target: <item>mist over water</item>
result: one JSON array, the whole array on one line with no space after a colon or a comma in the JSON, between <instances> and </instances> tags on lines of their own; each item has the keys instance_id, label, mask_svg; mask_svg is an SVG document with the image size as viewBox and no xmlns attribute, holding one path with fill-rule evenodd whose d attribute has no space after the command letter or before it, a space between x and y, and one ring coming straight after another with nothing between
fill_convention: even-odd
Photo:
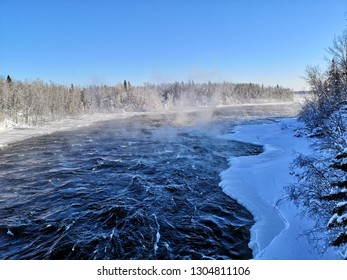
<instances>
[{"instance_id":1,"label":"mist over water","mask_svg":"<svg viewBox=\"0 0 347 280\"><path fill-rule=\"evenodd\" d=\"M218 185L220 172L228 168L227 159L231 156L258 154L263 150L259 146L220 139L218 135L230 132L235 124L235 118L241 116L241 111L248 115L247 108L232 111L225 109L177 114L137 116L128 119L107 121L73 131L55 133L18 142L0 150L0 259L247 259L253 256L248 246L249 230L253 223L252 217L248 211L222 192Z\"/></svg>"}]
</instances>

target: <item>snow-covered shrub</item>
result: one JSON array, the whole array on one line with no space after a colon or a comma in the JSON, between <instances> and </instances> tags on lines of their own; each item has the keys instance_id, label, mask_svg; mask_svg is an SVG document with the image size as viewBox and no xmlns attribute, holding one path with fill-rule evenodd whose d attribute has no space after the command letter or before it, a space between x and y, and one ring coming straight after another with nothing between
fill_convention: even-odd
<instances>
[{"instance_id":1,"label":"snow-covered shrub","mask_svg":"<svg viewBox=\"0 0 347 280\"><path fill-rule=\"evenodd\" d=\"M316 225L312 232L318 231L324 234L326 243L337 248L342 258L347 259L347 112L346 108L347 100L347 31L342 36L335 39L333 45L329 50L333 57L327 71L323 73L314 67L308 67L307 78L311 86L314 96L303 109L300 118L306 125L308 131L307 135L312 138L314 154L310 156L298 155L294 161L292 173L295 178L294 183L287 187L286 191L289 198L300 207L302 213L315 218Z\"/></svg>"}]
</instances>

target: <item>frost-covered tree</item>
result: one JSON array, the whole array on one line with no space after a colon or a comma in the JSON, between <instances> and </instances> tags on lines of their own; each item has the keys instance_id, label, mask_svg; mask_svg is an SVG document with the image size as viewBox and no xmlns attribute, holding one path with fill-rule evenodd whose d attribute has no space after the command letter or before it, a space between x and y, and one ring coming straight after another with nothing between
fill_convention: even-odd
<instances>
[{"instance_id":1,"label":"frost-covered tree","mask_svg":"<svg viewBox=\"0 0 347 280\"><path fill-rule=\"evenodd\" d=\"M54 83L45 83L39 80L31 82L9 81L9 79L0 78L0 101L1 119L7 118L17 123L23 123L31 125L40 125L46 122L98 112L134 112L175 110L195 106L214 106L220 104L229 104L249 102L259 102L271 100L292 100L292 95L289 89L278 87L266 87L250 83L237 84L233 83L206 83L182 82L166 83L154 85L148 83L142 86L131 86L126 80L114 86L98 85L93 85L83 88L72 84L68 87Z\"/></svg>"},{"instance_id":2,"label":"frost-covered tree","mask_svg":"<svg viewBox=\"0 0 347 280\"><path fill-rule=\"evenodd\" d=\"M333 162L332 167L338 171L337 173L342 174L339 178L331 184L332 187L329 194L324 198L328 201L332 201L335 202L332 211L332 215L328 223L328 227L332 237L331 245L341 247L342 254L345 259L347 259L347 175L347 150L336 155Z\"/></svg>"},{"instance_id":3,"label":"frost-covered tree","mask_svg":"<svg viewBox=\"0 0 347 280\"><path fill-rule=\"evenodd\" d=\"M346 77L347 71L347 31L342 36L335 38L332 47L328 50L333 56L326 72L322 72L316 67L309 67L307 71L307 79L311 86L313 97L304 108L301 114L301 119L305 122L309 135L314 141L314 154L310 156L298 155L293 165L293 173L295 177L295 182L287 188L288 197L301 207L302 213L315 218L316 226L311 232L319 232L326 236L326 244L336 247L343 258L347 259L347 81Z\"/></svg>"}]
</instances>

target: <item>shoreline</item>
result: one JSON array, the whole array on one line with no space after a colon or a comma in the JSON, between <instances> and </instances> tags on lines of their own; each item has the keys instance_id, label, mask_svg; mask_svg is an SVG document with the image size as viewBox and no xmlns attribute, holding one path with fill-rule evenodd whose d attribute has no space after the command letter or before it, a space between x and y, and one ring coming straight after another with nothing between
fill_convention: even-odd
<instances>
[{"instance_id":1,"label":"shoreline","mask_svg":"<svg viewBox=\"0 0 347 280\"><path fill-rule=\"evenodd\" d=\"M278 200L284 197L283 188L289 184L293 178L288 172L295 153L310 154L309 141L305 137L294 137L294 130L300 126L296 118L285 118L272 123L238 125L234 133L223 136L223 138L260 145L264 147L264 152L253 156L233 157L229 159L229 168L221 173L221 179L220 186L224 192L250 211L254 218L255 222L251 229L251 239L249 246L253 251L253 259L266 259L295 260L340 259L331 249L321 256L303 233L310 228L314 222L304 217L300 216L298 208L290 202L277 205Z\"/></svg>"},{"instance_id":2,"label":"shoreline","mask_svg":"<svg viewBox=\"0 0 347 280\"><path fill-rule=\"evenodd\" d=\"M0 140L0 148L6 147L8 145L34 137L36 137L62 131L70 131L79 128L86 127L100 121L105 121L115 119L121 119L133 116L135 114L111 113L106 114L100 113L96 113L98 114L86 115L80 117L72 118L68 118L57 121L53 121L48 123L41 126L25 126L16 125L11 123L6 127L0 125L0 131L1 135Z\"/></svg>"}]
</instances>

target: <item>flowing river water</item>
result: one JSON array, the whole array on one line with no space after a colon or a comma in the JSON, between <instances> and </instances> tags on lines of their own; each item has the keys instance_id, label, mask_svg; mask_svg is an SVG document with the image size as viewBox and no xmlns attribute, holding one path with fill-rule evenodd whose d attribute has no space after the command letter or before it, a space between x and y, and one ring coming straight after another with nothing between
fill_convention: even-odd
<instances>
[{"instance_id":1,"label":"flowing river water","mask_svg":"<svg viewBox=\"0 0 347 280\"><path fill-rule=\"evenodd\" d=\"M249 212L221 190L219 173L228 168L228 157L262 153L262 147L223 139L217 136L232 131L240 112L221 109L213 112L209 121L199 122L206 114L187 113L184 118L171 115L144 115L99 122L84 128L35 137L6 146L0 150L0 259L248 259L253 257L248 245L250 235L249 231L254 222ZM283 114L283 110L278 109L278 114Z\"/></svg>"}]
</instances>

